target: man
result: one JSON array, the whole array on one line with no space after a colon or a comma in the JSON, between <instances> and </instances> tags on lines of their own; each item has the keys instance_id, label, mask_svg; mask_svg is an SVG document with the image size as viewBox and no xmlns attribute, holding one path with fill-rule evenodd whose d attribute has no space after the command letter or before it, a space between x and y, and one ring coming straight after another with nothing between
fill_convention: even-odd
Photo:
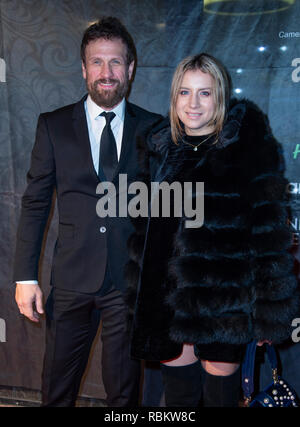
<instances>
[{"instance_id":1,"label":"man","mask_svg":"<svg viewBox=\"0 0 300 427\"><path fill-rule=\"evenodd\" d=\"M107 406L137 406L140 375L140 363L129 358L129 339L126 327L127 308L123 298L126 290L126 285L123 274L124 266L128 260L127 240L132 231L130 217L100 218L96 212L97 196L96 189L100 181L113 181L118 192L118 174L127 174L128 184L136 180L139 173L136 143L160 119L159 115L151 113L126 101L125 97L135 69L135 46L127 30L116 18L106 17L86 29L81 45L82 71L89 93L78 103L40 115L28 178L28 185L22 200L22 210L18 233L15 263L16 299L20 312L34 322L39 321L39 316L43 313L42 292L37 282L40 250L54 189L57 193L59 221L58 239L55 247L51 279L52 289L46 305L47 329L42 388L43 406L74 406L80 383L101 315L102 323L102 375L107 397ZM104 112L113 114L100 115Z\"/></svg>"}]
</instances>

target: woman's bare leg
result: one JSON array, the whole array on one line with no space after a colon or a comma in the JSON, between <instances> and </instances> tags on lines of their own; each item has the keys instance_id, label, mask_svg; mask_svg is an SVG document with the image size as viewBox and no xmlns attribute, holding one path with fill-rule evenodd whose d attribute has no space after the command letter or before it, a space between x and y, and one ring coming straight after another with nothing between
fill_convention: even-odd
<instances>
[{"instance_id":1,"label":"woman's bare leg","mask_svg":"<svg viewBox=\"0 0 300 427\"><path fill-rule=\"evenodd\" d=\"M222 376L226 376L231 375L239 368L239 364L237 363L236 363L214 362L206 360L201 360L202 367L203 367L205 371L212 375Z\"/></svg>"},{"instance_id":2,"label":"woman's bare leg","mask_svg":"<svg viewBox=\"0 0 300 427\"><path fill-rule=\"evenodd\" d=\"M172 367L180 366L184 366L192 364L198 361L198 359L195 355L194 350L194 345L192 344L183 344L182 353L177 358L170 360L160 362L167 366L174 366Z\"/></svg>"}]
</instances>

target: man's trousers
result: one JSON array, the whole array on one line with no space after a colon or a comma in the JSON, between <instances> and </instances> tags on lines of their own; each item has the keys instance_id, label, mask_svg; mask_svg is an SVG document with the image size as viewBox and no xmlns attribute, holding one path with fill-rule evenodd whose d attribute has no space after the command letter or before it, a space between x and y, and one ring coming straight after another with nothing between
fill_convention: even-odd
<instances>
[{"instance_id":1,"label":"man's trousers","mask_svg":"<svg viewBox=\"0 0 300 427\"><path fill-rule=\"evenodd\" d=\"M105 390L107 394L107 405L113 407L138 407L140 375L140 362L129 358L129 334L127 328L127 311L121 291L113 290L103 296L100 292L93 294L85 294L53 288L46 304L47 327L46 334L46 346L43 372L42 395L42 406L74 406L82 377L86 367L91 347L99 326L100 320L102 320L101 338L102 342L102 377Z\"/></svg>"}]
</instances>

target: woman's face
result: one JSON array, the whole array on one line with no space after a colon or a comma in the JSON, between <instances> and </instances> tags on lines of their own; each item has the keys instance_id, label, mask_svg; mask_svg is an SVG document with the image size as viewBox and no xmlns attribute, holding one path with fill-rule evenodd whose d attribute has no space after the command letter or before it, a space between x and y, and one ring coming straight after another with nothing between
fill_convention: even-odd
<instances>
[{"instance_id":1,"label":"woman's face","mask_svg":"<svg viewBox=\"0 0 300 427\"><path fill-rule=\"evenodd\" d=\"M214 115L215 109L215 105L213 93L214 87L213 79L210 74L204 73L200 70L190 70L185 72L182 81L177 98L176 107L176 111L180 120L183 122L186 134L192 136L209 134L214 132L214 125L208 125Z\"/></svg>"}]
</instances>

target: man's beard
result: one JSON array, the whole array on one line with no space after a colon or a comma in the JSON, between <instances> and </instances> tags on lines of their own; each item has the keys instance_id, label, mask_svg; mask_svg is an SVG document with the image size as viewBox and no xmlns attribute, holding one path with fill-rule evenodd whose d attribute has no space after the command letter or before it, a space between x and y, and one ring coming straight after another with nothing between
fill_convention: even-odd
<instances>
[{"instance_id":1,"label":"man's beard","mask_svg":"<svg viewBox=\"0 0 300 427\"><path fill-rule=\"evenodd\" d=\"M90 84L88 82L87 87L88 91L93 101L99 106L103 108L111 109L115 107L116 105L120 103L127 93L129 85L129 81L126 75L125 81L122 85L119 80L113 79L99 79ZM117 86L112 90L99 89L98 86L99 83L117 83Z\"/></svg>"}]
</instances>

